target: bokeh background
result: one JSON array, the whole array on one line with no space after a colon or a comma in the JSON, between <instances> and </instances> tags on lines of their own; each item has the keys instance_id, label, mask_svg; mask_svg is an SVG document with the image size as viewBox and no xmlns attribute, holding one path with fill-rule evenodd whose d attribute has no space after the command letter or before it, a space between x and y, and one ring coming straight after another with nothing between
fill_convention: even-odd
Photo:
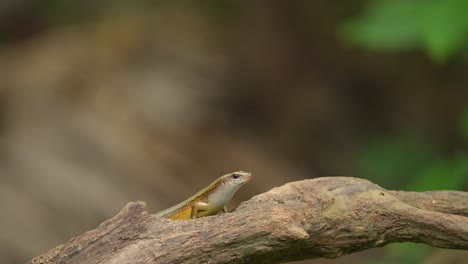
<instances>
[{"instance_id":1,"label":"bokeh background","mask_svg":"<svg viewBox=\"0 0 468 264\"><path fill-rule=\"evenodd\" d=\"M114 216L128 201L145 200L151 212L156 212L188 197L222 174L237 170L252 171L255 179L238 192L231 207L257 194L290 181L332 175L342 175L366 178L388 189L419 191L442 189L468 190L468 0L386 1L233 1L223 0L185 1L113 1L3 0L0 4L0 257L0 263L22 263ZM309 260L300 263L462 263L468 256L464 251L445 250L403 242L331 260Z\"/></svg>"}]
</instances>

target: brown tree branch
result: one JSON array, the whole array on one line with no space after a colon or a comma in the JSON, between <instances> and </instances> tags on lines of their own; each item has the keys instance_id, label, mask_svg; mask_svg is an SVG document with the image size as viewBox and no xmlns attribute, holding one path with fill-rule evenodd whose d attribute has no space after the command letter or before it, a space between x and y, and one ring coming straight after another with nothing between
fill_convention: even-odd
<instances>
[{"instance_id":1,"label":"brown tree branch","mask_svg":"<svg viewBox=\"0 0 468 264\"><path fill-rule=\"evenodd\" d=\"M448 191L417 193L388 191L366 180L347 177L326 177L289 183L259 195L241 204L235 212L226 214L184 221L172 221L155 217L147 212L145 202L130 203L115 217L102 223L98 228L73 239L30 261L30 263L273 263L319 257L332 258L370 248L383 246L389 243L406 241L427 244L437 247L468 250L468 193Z\"/></svg>"},{"instance_id":2,"label":"brown tree branch","mask_svg":"<svg viewBox=\"0 0 468 264\"><path fill-rule=\"evenodd\" d=\"M468 217L468 192L454 191L438 191L418 192L388 191L393 195L399 200L420 209L444 213L451 214L459 215Z\"/></svg>"}]
</instances>

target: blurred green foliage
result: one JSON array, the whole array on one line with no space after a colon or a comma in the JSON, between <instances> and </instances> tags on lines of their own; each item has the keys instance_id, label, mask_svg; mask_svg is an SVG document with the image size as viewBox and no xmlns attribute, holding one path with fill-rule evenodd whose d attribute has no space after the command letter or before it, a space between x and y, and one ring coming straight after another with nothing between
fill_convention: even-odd
<instances>
[{"instance_id":1,"label":"blurred green foliage","mask_svg":"<svg viewBox=\"0 0 468 264\"><path fill-rule=\"evenodd\" d=\"M371 0L365 7L365 13L361 16L350 19L340 26L338 33L344 42L377 51L399 52L417 48L424 50L435 63L445 63L455 55L466 53L468 49L468 16L466 12L468 8L468 0L417 0L413 1L399 0L388 1L380 0ZM442 146L448 143L443 139L435 139L429 140L414 133L404 133L391 137L386 136L371 140L356 157L355 163L362 176L370 179L388 189L404 189L412 191L440 190L445 189L459 190L468 187L468 152L464 150L449 154L442 151ZM378 263L421 263L427 257L430 247L423 245L411 243L390 244L386 248L389 255L385 260L380 259ZM468 106L459 118L459 135L461 140L468 141Z\"/></svg>"},{"instance_id":2,"label":"blurred green foliage","mask_svg":"<svg viewBox=\"0 0 468 264\"><path fill-rule=\"evenodd\" d=\"M461 117L460 124L459 129L460 127L460 133L464 139L464 140L468 141L468 106L463 113Z\"/></svg>"},{"instance_id":3,"label":"blurred green foliage","mask_svg":"<svg viewBox=\"0 0 468 264\"><path fill-rule=\"evenodd\" d=\"M353 18L341 25L339 32L346 42L381 51L400 51L415 48L423 48L435 62L446 62L450 57L459 52L463 52L468 46L468 17L465 12L468 8L468 0L448 0L444 1L432 0L417 0L413 1L399 0L390 1L378 0L371 0L365 7L366 11L362 16ZM468 152L453 153L444 156L439 145L446 143L433 140L428 140L414 134L407 133L391 137L384 137L371 140L361 153L357 155L356 164L361 173L365 176L374 180L387 188L404 188L415 191L420 191L442 189L459 189L466 186L468 177ZM460 116L459 127L460 137L468 141L468 107Z\"/></svg>"},{"instance_id":4,"label":"blurred green foliage","mask_svg":"<svg viewBox=\"0 0 468 264\"><path fill-rule=\"evenodd\" d=\"M391 244L386 246L387 252L391 255L388 259L389 263L422 263L424 258L426 257L430 250L430 247L424 244L420 244L412 243L406 242L408 243L397 243Z\"/></svg>"},{"instance_id":5,"label":"blurred green foliage","mask_svg":"<svg viewBox=\"0 0 468 264\"><path fill-rule=\"evenodd\" d=\"M370 179L388 189L405 189L411 191L446 190L460 190L468 186L468 152L464 151L457 152L450 155L443 155L434 141L426 141L419 137L407 134L399 136L383 138L371 141L356 158L356 164L364 177ZM404 243L387 245L386 249L390 255L384 260L378 263L420 263L427 257L430 247L422 244ZM468 142L468 107L459 117L460 137Z\"/></svg>"},{"instance_id":6,"label":"blurred green foliage","mask_svg":"<svg viewBox=\"0 0 468 264\"><path fill-rule=\"evenodd\" d=\"M468 152L464 151L460 151L449 155L443 155L437 145L444 143L431 140L424 140L420 137L406 134L394 137L388 137L372 140L367 145L356 157L355 163L362 174L366 177L374 180L386 188L393 189L397 189L404 188L411 191L421 191L451 189L453 190L462 189L468 184ZM468 108L460 115L460 136L466 140L468 139Z\"/></svg>"},{"instance_id":7,"label":"blurred green foliage","mask_svg":"<svg viewBox=\"0 0 468 264\"><path fill-rule=\"evenodd\" d=\"M438 159L428 164L427 168L423 168L416 176L411 179L407 186L407 189L419 191L436 190L453 190L462 189L468 177L468 157L467 153L457 153L453 158L447 159Z\"/></svg>"},{"instance_id":8,"label":"blurred green foliage","mask_svg":"<svg viewBox=\"0 0 468 264\"><path fill-rule=\"evenodd\" d=\"M429 252L430 251L430 247L424 244L419 244L407 242L405 243L396 243L390 244L385 247L387 255L383 259L381 255L377 256L371 256L367 259L362 262L364 264L401 263L406 263L410 264L415 263L424 263L422 261Z\"/></svg>"},{"instance_id":9,"label":"blurred green foliage","mask_svg":"<svg viewBox=\"0 0 468 264\"><path fill-rule=\"evenodd\" d=\"M399 189L408 184L411 179L419 179L423 171L435 160L440 159L434 146L430 144L426 144L424 140L414 135L407 134L394 137L386 137L370 140L369 142L357 156L356 162L358 169L363 176L367 178L372 179L377 183L388 189Z\"/></svg>"},{"instance_id":10,"label":"blurred green foliage","mask_svg":"<svg viewBox=\"0 0 468 264\"><path fill-rule=\"evenodd\" d=\"M468 17L466 13L468 6L468 0L418 0L414 1L400 0L387 1L383 0L373 0L366 7L366 11L364 15L350 19L343 24L339 32L344 41L378 51L400 51L415 48L420 48L426 51L432 60L438 63L444 63L455 54L464 52L468 44Z\"/></svg>"}]
</instances>

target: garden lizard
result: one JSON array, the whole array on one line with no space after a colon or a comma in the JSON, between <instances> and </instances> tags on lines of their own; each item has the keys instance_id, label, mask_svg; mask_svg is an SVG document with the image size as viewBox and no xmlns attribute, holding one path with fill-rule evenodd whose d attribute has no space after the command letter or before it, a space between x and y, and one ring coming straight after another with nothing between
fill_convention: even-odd
<instances>
[{"instance_id":1,"label":"garden lizard","mask_svg":"<svg viewBox=\"0 0 468 264\"><path fill-rule=\"evenodd\" d=\"M240 171L221 176L203 189L186 200L180 203L155 214L156 216L175 220L192 219L216 214L220 211L227 212L226 205L238 189L252 178L251 173Z\"/></svg>"}]
</instances>

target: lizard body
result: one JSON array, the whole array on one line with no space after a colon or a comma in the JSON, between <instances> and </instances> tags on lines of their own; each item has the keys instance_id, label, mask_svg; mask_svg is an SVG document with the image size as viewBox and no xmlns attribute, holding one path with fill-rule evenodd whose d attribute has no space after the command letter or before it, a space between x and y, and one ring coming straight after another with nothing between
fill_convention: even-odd
<instances>
[{"instance_id":1,"label":"lizard body","mask_svg":"<svg viewBox=\"0 0 468 264\"><path fill-rule=\"evenodd\" d=\"M156 216L175 220L179 220L197 218L216 214L220 211L227 212L226 205L238 189L252 178L251 174L247 172L239 171L221 176L199 192L182 202L155 214Z\"/></svg>"}]
</instances>

